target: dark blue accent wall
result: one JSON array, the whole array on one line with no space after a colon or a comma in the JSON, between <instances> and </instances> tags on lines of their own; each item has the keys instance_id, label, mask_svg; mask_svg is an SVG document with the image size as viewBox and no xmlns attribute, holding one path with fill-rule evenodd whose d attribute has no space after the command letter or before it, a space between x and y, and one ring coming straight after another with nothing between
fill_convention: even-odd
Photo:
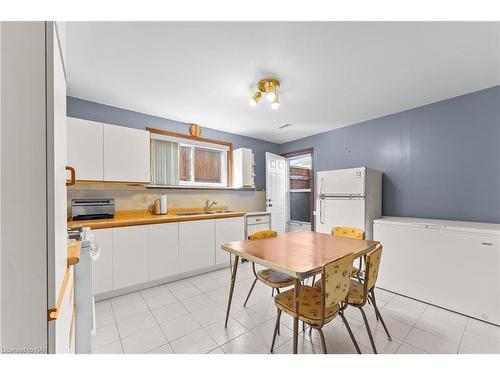
<instances>
[{"instance_id":1,"label":"dark blue accent wall","mask_svg":"<svg viewBox=\"0 0 500 375\"><path fill-rule=\"evenodd\" d=\"M500 223L500 85L491 88L331 131L280 145L280 153L314 147L314 161L316 171L364 166L383 171L383 214L389 216L401 216Z\"/></svg>"},{"instance_id":2,"label":"dark blue accent wall","mask_svg":"<svg viewBox=\"0 0 500 375\"><path fill-rule=\"evenodd\" d=\"M170 131L188 134L188 130L189 124L119 108L85 100L73 97L67 97L67 115L71 117L79 118L93 121L142 129L149 127ZM250 148L254 151L255 157L256 188L259 190L265 189L265 152L279 153L279 145L277 144L256 139L211 129L207 128L202 128L202 136L207 138L229 142L233 143L234 149L242 147Z\"/></svg>"}]
</instances>

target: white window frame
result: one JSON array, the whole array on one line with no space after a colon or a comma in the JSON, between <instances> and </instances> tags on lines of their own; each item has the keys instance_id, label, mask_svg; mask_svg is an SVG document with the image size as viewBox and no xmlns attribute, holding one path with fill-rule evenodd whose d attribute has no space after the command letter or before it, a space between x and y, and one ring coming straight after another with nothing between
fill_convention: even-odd
<instances>
[{"instance_id":1,"label":"white window frame","mask_svg":"<svg viewBox=\"0 0 500 375\"><path fill-rule=\"evenodd\" d=\"M227 168L228 147L221 145L221 146L210 144L210 146L203 142L197 142L195 141L191 142L183 140L182 142L179 142L179 154L181 147L189 147L191 152L190 159L191 164L190 169L190 181L183 181L179 179L179 184L183 186L200 186L223 187L227 187L227 177L228 173ZM222 155L221 160L221 183L199 182L195 182L195 148L206 149L216 151L220 151ZM180 161L180 155L179 158Z\"/></svg>"}]
</instances>

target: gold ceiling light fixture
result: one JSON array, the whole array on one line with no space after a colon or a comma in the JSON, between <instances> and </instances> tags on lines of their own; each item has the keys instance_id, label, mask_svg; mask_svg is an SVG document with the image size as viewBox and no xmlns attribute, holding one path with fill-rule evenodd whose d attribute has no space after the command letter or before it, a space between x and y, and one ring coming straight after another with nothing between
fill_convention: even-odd
<instances>
[{"instance_id":1,"label":"gold ceiling light fixture","mask_svg":"<svg viewBox=\"0 0 500 375\"><path fill-rule=\"evenodd\" d=\"M254 94L250 100L250 105L254 106L258 104L264 95L269 102L271 102L271 108L276 109L280 106L280 99L278 91L280 84L279 80L275 79L267 78L259 81L257 86L259 90Z\"/></svg>"}]
</instances>

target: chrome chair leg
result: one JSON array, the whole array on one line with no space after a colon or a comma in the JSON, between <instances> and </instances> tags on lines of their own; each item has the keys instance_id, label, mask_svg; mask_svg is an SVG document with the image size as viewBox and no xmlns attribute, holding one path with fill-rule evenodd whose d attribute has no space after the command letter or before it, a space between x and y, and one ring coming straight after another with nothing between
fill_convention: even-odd
<instances>
[{"instance_id":1,"label":"chrome chair leg","mask_svg":"<svg viewBox=\"0 0 500 375\"><path fill-rule=\"evenodd\" d=\"M355 338L348 322L343 313L339 313L350 336L351 340L353 343L358 354L361 354L361 352L358 344Z\"/></svg>"},{"instance_id":2,"label":"chrome chair leg","mask_svg":"<svg viewBox=\"0 0 500 375\"><path fill-rule=\"evenodd\" d=\"M370 341L374 354L377 354L377 350L374 341L369 325L366 315L364 311L360 306L359 308L361 312Z\"/></svg>"},{"instance_id":3,"label":"chrome chair leg","mask_svg":"<svg viewBox=\"0 0 500 375\"><path fill-rule=\"evenodd\" d=\"M251 294L258 279L256 278L255 278L253 283L250 289L243 306L246 307L246 305Z\"/></svg>"},{"instance_id":4,"label":"chrome chair leg","mask_svg":"<svg viewBox=\"0 0 500 375\"><path fill-rule=\"evenodd\" d=\"M274 292L275 288L272 288L272 297L274 297Z\"/></svg>"},{"instance_id":5,"label":"chrome chair leg","mask_svg":"<svg viewBox=\"0 0 500 375\"><path fill-rule=\"evenodd\" d=\"M279 330L280 323L280 319L282 311L279 309L277 309L277 317L274 332L271 347L270 352L273 353L276 336Z\"/></svg>"},{"instance_id":6,"label":"chrome chair leg","mask_svg":"<svg viewBox=\"0 0 500 375\"><path fill-rule=\"evenodd\" d=\"M387 335L389 341L392 341L392 337L391 337L389 332L383 319L376 303L374 292L372 289L372 295L368 298L372 300L372 303L375 311L377 320L380 320L385 331Z\"/></svg>"},{"instance_id":7,"label":"chrome chair leg","mask_svg":"<svg viewBox=\"0 0 500 375\"><path fill-rule=\"evenodd\" d=\"M321 343L323 352L323 354L327 354L327 351L326 344L323 332L321 328L319 328L317 329L321 339Z\"/></svg>"}]
</instances>

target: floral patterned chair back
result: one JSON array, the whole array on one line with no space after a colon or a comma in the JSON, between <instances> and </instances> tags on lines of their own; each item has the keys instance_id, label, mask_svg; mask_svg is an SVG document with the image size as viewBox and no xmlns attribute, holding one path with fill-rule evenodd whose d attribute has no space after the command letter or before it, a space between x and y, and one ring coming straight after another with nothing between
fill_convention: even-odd
<instances>
[{"instance_id":1,"label":"floral patterned chair back","mask_svg":"<svg viewBox=\"0 0 500 375\"><path fill-rule=\"evenodd\" d=\"M325 291L325 309L344 301L349 291L353 254L351 253L335 261L331 262L324 266L322 279L324 280L324 288L321 289Z\"/></svg>"},{"instance_id":2,"label":"floral patterned chair back","mask_svg":"<svg viewBox=\"0 0 500 375\"><path fill-rule=\"evenodd\" d=\"M382 245L378 244L374 250L367 254L366 259L366 274L365 278L366 290L369 291L374 287L378 276L379 271L379 267L382 253Z\"/></svg>"},{"instance_id":3,"label":"floral patterned chair back","mask_svg":"<svg viewBox=\"0 0 500 375\"><path fill-rule=\"evenodd\" d=\"M362 230L357 228L351 227L334 227L331 232L331 234L338 237L342 237L355 239L359 239L364 240L365 238L365 232Z\"/></svg>"},{"instance_id":4,"label":"floral patterned chair back","mask_svg":"<svg viewBox=\"0 0 500 375\"><path fill-rule=\"evenodd\" d=\"M258 231L253 233L248 236L248 239L251 240L263 239L268 238L277 237L277 232L272 230L264 230L262 231Z\"/></svg>"}]
</instances>

